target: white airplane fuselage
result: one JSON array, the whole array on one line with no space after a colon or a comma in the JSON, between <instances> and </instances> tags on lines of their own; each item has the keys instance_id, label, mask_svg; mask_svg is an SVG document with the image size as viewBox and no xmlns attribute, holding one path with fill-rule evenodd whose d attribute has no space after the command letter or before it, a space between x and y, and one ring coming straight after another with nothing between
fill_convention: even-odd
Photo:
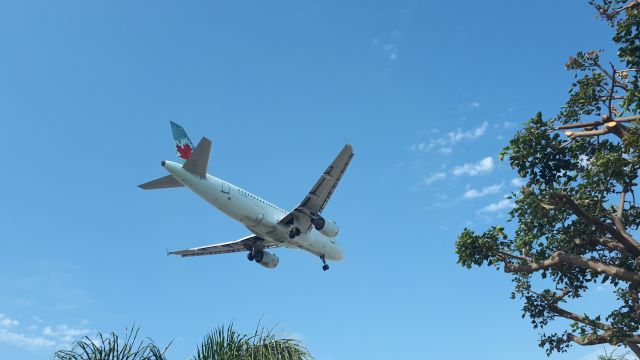
<instances>
[{"instance_id":1,"label":"white airplane fuselage","mask_svg":"<svg viewBox=\"0 0 640 360\"><path fill-rule=\"evenodd\" d=\"M312 226L310 230L301 234L293 239L289 238L288 233L289 229L285 226L278 223L288 212L234 185L216 177L207 174L206 178L202 178L183 169L182 164L163 160L162 165L174 178L212 205L230 217L240 222L256 235L266 240L270 240L283 247L298 248L309 252L317 256L324 256L326 260L339 261L343 259L343 253L335 237L329 237L318 231Z\"/></svg>"}]
</instances>

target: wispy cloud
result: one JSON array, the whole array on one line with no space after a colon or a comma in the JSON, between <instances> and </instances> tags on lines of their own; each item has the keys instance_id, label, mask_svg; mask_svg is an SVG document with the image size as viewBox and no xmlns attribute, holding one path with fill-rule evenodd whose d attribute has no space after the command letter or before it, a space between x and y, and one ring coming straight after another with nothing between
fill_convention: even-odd
<instances>
[{"instance_id":1,"label":"wispy cloud","mask_svg":"<svg viewBox=\"0 0 640 360\"><path fill-rule=\"evenodd\" d=\"M481 213L494 213L505 209L512 208L515 206L515 205L511 199L506 198L497 202L491 203L478 211Z\"/></svg>"},{"instance_id":2,"label":"wispy cloud","mask_svg":"<svg viewBox=\"0 0 640 360\"><path fill-rule=\"evenodd\" d=\"M41 336L29 336L22 333L18 332L11 331L7 329L0 329L0 342L8 343L16 346L23 347L51 347L56 345L55 341L45 338Z\"/></svg>"},{"instance_id":3,"label":"wispy cloud","mask_svg":"<svg viewBox=\"0 0 640 360\"><path fill-rule=\"evenodd\" d=\"M474 140L479 138L485 134L489 124L485 121L479 127L468 130L463 130L459 128L454 131L449 132L444 136L440 137L424 142L414 144L410 146L411 150L418 151L422 151L426 152L436 148L442 153L445 154L451 153L454 145L460 142L468 140Z\"/></svg>"},{"instance_id":4,"label":"wispy cloud","mask_svg":"<svg viewBox=\"0 0 640 360\"><path fill-rule=\"evenodd\" d=\"M469 163L459 166L454 167L452 174L456 176L465 175L475 176L480 175L486 174L492 171L494 167L494 161L492 157L485 157L485 158L475 163Z\"/></svg>"},{"instance_id":5,"label":"wispy cloud","mask_svg":"<svg viewBox=\"0 0 640 360\"><path fill-rule=\"evenodd\" d=\"M377 50L385 54L388 58L388 59L393 61L397 60L399 55L397 42L401 40L403 36L402 32L397 30L393 30L389 36L381 37L377 37L372 39L372 43Z\"/></svg>"},{"instance_id":6,"label":"wispy cloud","mask_svg":"<svg viewBox=\"0 0 640 360\"><path fill-rule=\"evenodd\" d=\"M0 313L0 326L6 328L7 328L19 325L20 324L17 320L6 317L4 314Z\"/></svg>"},{"instance_id":7,"label":"wispy cloud","mask_svg":"<svg viewBox=\"0 0 640 360\"><path fill-rule=\"evenodd\" d=\"M40 329L39 325L33 324L23 327L19 321L8 317L0 313L0 342L11 344L20 347L32 348L55 347L62 347L67 345L76 340L93 332L93 330L89 329L82 325L78 326L72 326L65 324L61 324L53 326L46 326Z\"/></svg>"},{"instance_id":8,"label":"wispy cloud","mask_svg":"<svg viewBox=\"0 0 640 360\"><path fill-rule=\"evenodd\" d=\"M62 324L55 327L47 326L42 329L42 334L48 337L56 340L57 342L66 343L70 342L80 337L87 335L92 332L92 330L80 327L72 327L66 324Z\"/></svg>"},{"instance_id":9,"label":"wispy cloud","mask_svg":"<svg viewBox=\"0 0 640 360\"><path fill-rule=\"evenodd\" d=\"M470 189L466 191L463 195L464 200L465 199L473 199L485 196L490 194L494 194L499 192L504 184L494 184L496 185L486 186L479 190L474 189Z\"/></svg>"},{"instance_id":10,"label":"wispy cloud","mask_svg":"<svg viewBox=\"0 0 640 360\"><path fill-rule=\"evenodd\" d=\"M443 180L446 178L446 173L442 172L437 172L423 178L423 184L425 185L429 185L435 182Z\"/></svg>"}]
</instances>

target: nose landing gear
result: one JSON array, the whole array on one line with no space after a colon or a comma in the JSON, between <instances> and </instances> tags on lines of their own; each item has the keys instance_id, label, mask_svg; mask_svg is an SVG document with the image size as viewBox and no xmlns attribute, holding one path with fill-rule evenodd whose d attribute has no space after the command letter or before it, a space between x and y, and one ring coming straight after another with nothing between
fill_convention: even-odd
<instances>
[{"instance_id":1,"label":"nose landing gear","mask_svg":"<svg viewBox=\"0 0 640 360\"><path fill-rule=\"evenodd\" d=\"M329 270L329 266L326 262L325 256L323 255L321 256L320 257L321 261L322 259L323 265L322 267L323 271L325 271Z\"/></svg>"}]
</instances>

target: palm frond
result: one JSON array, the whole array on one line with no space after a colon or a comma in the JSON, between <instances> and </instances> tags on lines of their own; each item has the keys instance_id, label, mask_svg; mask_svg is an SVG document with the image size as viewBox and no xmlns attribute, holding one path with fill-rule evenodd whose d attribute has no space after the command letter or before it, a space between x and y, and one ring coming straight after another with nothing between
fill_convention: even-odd
<instances>
[{"instance_id":1,"label":"palm frond","mask_svg":"<svg viewBox=\"0 0 640 360\"><path fill-rule=\"evenodd\" d=\"M58 350L52 357L53 360L165 360L164 354L171 344L170 344L163 350L158 347L152 340L148 338L138 341L139 328L134 327L130 330L126 329L122 340L114 331L105 337L102 333L98 333L96 339L92 339L86 336L72 344L71 350Z\"/></svg>"}]
</instances>

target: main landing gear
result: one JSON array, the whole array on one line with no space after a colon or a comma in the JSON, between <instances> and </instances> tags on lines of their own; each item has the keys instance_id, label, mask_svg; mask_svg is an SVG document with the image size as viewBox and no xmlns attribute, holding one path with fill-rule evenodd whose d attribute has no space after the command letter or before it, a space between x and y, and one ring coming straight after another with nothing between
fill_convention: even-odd
<instances>
[{"instance_id":1,"label":"main landing gear","mask_svg":"<svg viewBox=\"0 0 640 360\"><path fill-rule=\"evenodd\" d=\"M254 260L259 263L261 262L264 256L264 252L263 251L258 249L254 249L247 254L247 259L250 261L254 261Z\"/></svg>"},{"instance_id":2,"label":"main landing gear","mask_svg":"<svg viewBox=\"0 0 640 360\"><path fill-rule=\"evenodd\" d=\"M293 239L301 234L301 230L299 228L292 225L291 225L289 229L289 231L288 235L290 239Z\"/></svg>"},{"instance_id":3,"label":"main landing gear","mask_svg":"<svg viewBox=\"0 0 640 360\"><path fill-rule=\"evenodd\" d=\"M324 265L322 267L323 271L325 271L329 270L329 266L326 262L325 256L323 255L321 256L320 257L320 258L322 261Z\"/></svg>"}]
</instances>

